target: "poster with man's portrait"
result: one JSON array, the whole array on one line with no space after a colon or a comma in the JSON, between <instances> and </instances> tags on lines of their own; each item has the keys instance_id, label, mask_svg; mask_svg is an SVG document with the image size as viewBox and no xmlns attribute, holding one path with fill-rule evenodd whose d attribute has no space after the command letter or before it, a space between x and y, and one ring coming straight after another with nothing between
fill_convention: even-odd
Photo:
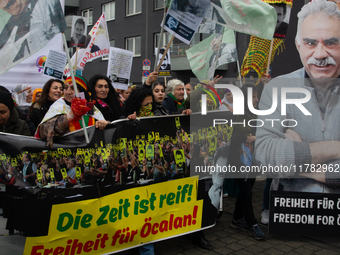
<instances>
[{"instance_id":1,"label":"poster with man's portrait","mask_svg":"<svg viewBox=\"0 0 340 255\"><path fill-rule=\"evenodd\" d=\"M158 77L171 77L171 65L170 52L169 50L166 54L166 55L163 60L159 70ZM157 67L161 59L162 58L165 51L165 48L161 48L159 52L157 65ZM157 54L158 48L155 48L155 54Z\"/></svg>"},{"instance_id":2,"label":"poster with man's portrait","mask_svg":"<svg viewBox=\"0 0 340 255\"><path fill-rule=\"evenodd\" d=\"M180 173L184 173L186 169L186 163L185 158L184 151L183 149L173 150L176 165L177 169L179 172Z\"/></svg>"},{"instance_id":3,"label":"poster with man's portrait","mask_svg":"<svg viewBox=\"0 0 340 255\"><path fill-rule=\"evenodd\" d=\"M85 46L87 29L88 21L87 17L75 16L73 16L72 19L71 35L70 46L84 48Z\"/></svg>"},{"instance_id":4,"label":"poster with man's portrait","mask_svg":"<svg viewBox=\"0 0 340 255\"><path fill-rule=\"evenodd\" d=\"M277 18L275 30L274 34L274 38L278 38L285 39L287 34L290 17L291 11L291 6L284 3L278 3L276 4L271 4L275 9L277 14Z\"/></svg>"},{"instance_id":5,"label":"poster with man's portrait","mask_svg":"<svg viewBox=\"0 0 340 255\"><path fill-rule=\"evenodd\" d=\"M152 144L147 144L146 147L146 157L147 161L146 165L147 167L151 167L153 166L154 152L154 145Z\"/></svg>"}]
</instances>

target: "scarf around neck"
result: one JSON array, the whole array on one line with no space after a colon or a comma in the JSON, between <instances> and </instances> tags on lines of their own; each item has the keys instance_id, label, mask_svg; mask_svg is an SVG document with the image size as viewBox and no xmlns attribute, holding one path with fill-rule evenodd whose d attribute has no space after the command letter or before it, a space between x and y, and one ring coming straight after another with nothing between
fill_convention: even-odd
<instances>
[{"instance_id":1,"label":"scarf around neck","mask_svg":"<svg viewBox=\"0 0 340 255\"><path fill-rule=\"evenodd\" d=\"M150 116L154 116L154 115L152 111L152 104L149 104L149 105L142 107L139 111L137 115L137 117L143 117Z\"/></svg>"},{"instance_id":2,"label":"scarf around neck","mask_svg":"<svg viewBox=\"0 0 340 255\"><path fill-rule=\"evenodd\" d=\"M170 93L167 95L170 96L176 104L176 108L178 109L184 107L185 100L184 100L181 102L178 101L175 97L175 96Z\"/></svg>"}]
</instances>

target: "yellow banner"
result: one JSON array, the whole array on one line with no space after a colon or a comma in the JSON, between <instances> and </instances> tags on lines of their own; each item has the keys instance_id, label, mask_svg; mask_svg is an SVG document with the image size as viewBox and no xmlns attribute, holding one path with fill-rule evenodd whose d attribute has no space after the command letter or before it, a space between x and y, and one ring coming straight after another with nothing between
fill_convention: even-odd
<instances>
[{"instance_id":1,"label":"yellow banner","mask_svg":"<svg viewBox=\"0 0 340 255\"><path fill-rule=\"evenodd\" d=\"M203 205L203 200L197 201L198 177L191 177L129 189L100 198L65 204L53 205L51 215L48 236L38 237L27 237L25 247L24 254L38 255L49 254L100 254L112 252L131 247L197 230L201 228Z\"/></svg>"}]
</instances>

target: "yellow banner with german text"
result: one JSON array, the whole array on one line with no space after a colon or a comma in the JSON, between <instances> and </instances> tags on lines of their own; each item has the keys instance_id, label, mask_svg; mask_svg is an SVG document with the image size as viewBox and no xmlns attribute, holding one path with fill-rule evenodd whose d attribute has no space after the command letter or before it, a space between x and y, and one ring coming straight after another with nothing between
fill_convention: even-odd
<instances>
[{"instance_id":1,"label":"yellow banner with german text","mask_svg":"<svg viewBox=\"0 0 340 255\"><path fill-rule=\"evenodd\" d=\"M47 254L101 254L113 252L178 235L200 229L202 221L203 200L197 201L198 177L191 177L140 187L132 188L105 196L105 197L64 204L53 205L51 215L48 235L41 237L27 237L25 247L24 254L40 255Z\"/></svg>"}]
</instances>

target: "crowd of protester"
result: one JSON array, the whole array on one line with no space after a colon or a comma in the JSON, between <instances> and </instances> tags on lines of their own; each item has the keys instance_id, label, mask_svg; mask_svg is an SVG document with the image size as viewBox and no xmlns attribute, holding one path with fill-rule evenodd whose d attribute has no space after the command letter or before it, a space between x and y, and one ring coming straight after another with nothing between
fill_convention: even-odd
<instances>
[{"instance_id":1,"label":"crowd of protester","mask_svg":"<svg viewBox=\"0 0 340 255\"><path fill-rule=\"evenodd\" d=\"M167 84L158 81L158 73L153 71L143 85L118 91L114 89L109 78L103 75L95 75L87 82L82 76L75 76L79 97L75 97L75 90L70 76L64 81L52 79L47 82L42 89L35 90L32 95L30 88L19 86L21 90L12 93L22 93L20 100L26 102L22 105L18 105L18 95L12 96L4 87L0 87L0 127L3 132L36 137L45 141L47 147L53 148L53 140L75 130L82 128L82 116L86 126L94 125L102 130L113 121L126 118L133 122L136 118L177 114L189 115L201 110L201 94L207 94L207 110L216 110L233 111L233 97L230 90L221 89L214 93L212 88L222 77L217 76L211 81L205 81L195 84L175 79L169 80ZM214 153L221 146L227 144L233 154L231 163L239 167L244 163L239 160L243 153L241 146L246 145L253 151L255 138L254 130L234 129L232 137L230 127L220 125L216 128L205 128L189 134L182 129L177 130L176 139L171 140L165 137L158 137L145 143L137 137L133 145L128 143L128 138L122 138L117 145L110 144L95 148L58 150L51 150L44 153L26 153L15 158L1 158L0 181L8 185L26 185L37 187L64 186L68 187L80 184L108 184L117 185L150 181L164 181L188 176L195 165L214 165ZM255 239L259 240L264 237L253 214L251 190L256 179L245 178L236 180L225 179L225 183L231 182L238 187L237 201L231 227L247 230ZM201 231L193 235L193 240L204 249L213 249ZM247 83L242 90L252 86L254 93L253 105L256 109L258 100L256 87ZM152 253L153 245L146 245L140 248L140 254ZM213 147L211 143L214 136L218 140ZM19 120L19 111L27 112ZM148 157L148 148L152 151L152 157ZM34 127L34 132L30 131L29 125ZM218 192L223 192L222 186Z\"/></svg>"}]
</instances>

